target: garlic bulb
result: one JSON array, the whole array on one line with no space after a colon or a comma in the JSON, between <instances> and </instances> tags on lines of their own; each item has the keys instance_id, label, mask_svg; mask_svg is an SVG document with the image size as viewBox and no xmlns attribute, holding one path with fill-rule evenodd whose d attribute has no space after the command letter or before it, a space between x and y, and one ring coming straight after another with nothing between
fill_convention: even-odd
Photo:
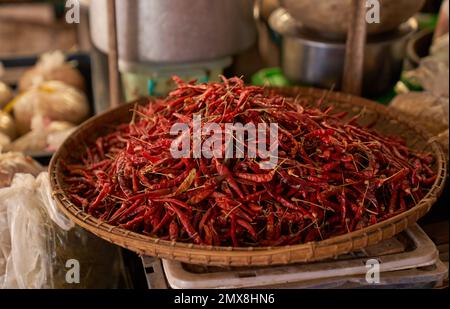
<instances>
[{"instance_id":1,"label":"garlic bulb","mask_svg":"<svg viewBox=\"0 0 450 309\"><path fill-rule=\"evenodd\" d=\"M4 83L0 81L0 109L1 109L11 100L13 95L12 91L10 87Z\"/></svg>"},{"instance_id":2,"label":"garlic bulb","mask_svg":"<svg viewBox=\"0 0 450 309\"><path fill-rule=\"evenodd\" d=\"M16 127L13 119L9 114L4 112L0 110L0 133L1 133L7 136L12 140L16 137Z\"/></svg>"},{"instance_id":3,"label":"garlic bulb","mask_svg":"<svg viewBox=\"0 0 450 309\"><path fill-rule=\"evenodd\" d=\"M30 89L46 81L57 80L65 83L81 91L85 91L85 82L83 77L79 71L70 63L65 61L65 57L61 50L42 54L36 65L26 71L19 80L19 91L22 92Z\"/></svg>"},{"instance_id":4,"label":"garlic bulb","mask_svg":"<svg viewBox=\"0 0 450 309\"><path fill-rule=\"evenodd\" d=\"M49 81L42 84L25 92L16 97L13 109L17 127L19 133L23 134L30 131L32 117L41 116L51 121L66 121L74 124L78 124L87 118L89 114L89 107L86 96L77 89L59 81Z\"/></svg>"}]
</instances>

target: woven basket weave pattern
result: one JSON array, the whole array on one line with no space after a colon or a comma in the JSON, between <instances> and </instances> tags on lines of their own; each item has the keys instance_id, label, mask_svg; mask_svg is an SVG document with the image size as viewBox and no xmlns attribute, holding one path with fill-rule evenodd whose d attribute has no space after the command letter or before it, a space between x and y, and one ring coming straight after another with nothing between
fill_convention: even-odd
<instances>
[{"instance_id":1,"label":"woven basket weave pattern","mask_svg":"<svg viewBox=\"0 0 450 309\"><path fill-rule=\"evenodd\" d=\"M430 152L434 155L436 161L433 168L439 175L433 186L423 199L413 208L401 214L380 223L343 235L312 243L278 247L257 247L239 248L206 246L160 240L107 224L85 213L72 203L64 191L64 184L62 179L61 162L69 162L75 160L82 153L85 146L90 144L98 136L111 130L115 124L130 121L132 104L143 104L145 100L131 103L90 119L78 128L65 142L53 157L49 167L50 178L54 197L61 210L76 223L105 240L141 254L176 260L187 263L224 266L255 266L317 261L330 258L372 245L396 235L411 225L428 212L443 190L447 173L447 163L443 151L436 142L428 142L430 137L424 131L409 124L401 115L388 111L385 107L364 99L348 95L309 88L296 88L276 89L282 94L288 96L297 96L311 100L324 100L335 107L335 111L349 111L349 116L361 114L360 124L376 123L373 128L382 134L397 135L405 138L409 147Z\"/></svg>"}]
</instances>

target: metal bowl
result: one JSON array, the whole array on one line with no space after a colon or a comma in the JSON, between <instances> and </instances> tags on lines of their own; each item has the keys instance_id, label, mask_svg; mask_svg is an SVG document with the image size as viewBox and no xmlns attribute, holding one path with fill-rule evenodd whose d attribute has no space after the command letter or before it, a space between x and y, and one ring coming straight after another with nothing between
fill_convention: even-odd
<instances>
[{"instance_id":1,"label":"metal bowl","mask_svg":"<svg viewBox=\"0 0 450 309\"><path fill-rule=\"evenodd\" d=\"M345 35L347 31L348 26L352 0L281 0L282 5L292 16L306 27L322 33L332 33L336 35ZM379 0L380 6L380 23L374 23L368 24L367 30L369 34L376 34L395 30L398 26L406 21L423 7L425 0Z\"/></svg>"},{"instance_id":2,"label":"metal bowl","mask_svg":"<svg viewBox=\"0 0 450 309\"><path fill-rule=\"evenodd\" d=\"M324 38L297 23L284 8L279 8L269 18L270 27L281 36L281 65L284 73L288 79L294 83L318 87L340 89L343 75L345 54L345 40ZM367 96L377 96L388 92L399 79L400 77L406 52L406 44L411 35L417 30L418 26L416 19L410 19L395 30L387 34L373 35L368 37L365 53L364 66L363 94Z\"/></svg>"}]
</instances>

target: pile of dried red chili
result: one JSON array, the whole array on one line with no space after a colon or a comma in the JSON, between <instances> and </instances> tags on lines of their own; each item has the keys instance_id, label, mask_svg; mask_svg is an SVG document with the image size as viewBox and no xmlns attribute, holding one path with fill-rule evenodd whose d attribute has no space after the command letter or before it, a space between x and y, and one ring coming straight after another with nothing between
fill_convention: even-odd
<instances>
[{"instance_id":1,"label":"pile of dried red chili","mask_svg":"<svg viewBox=\"0 0 450 309\"><path fill-rule=\"evenodd\" d=\"M64 179L72 201L82 209L105 222L162 239L211 245L232 246L272 246L303 243L322 239L356 230L392 217L414 206L426 193L437 177L430 167L433 160L431 155L410 150L400 138L382 136L371 130L358 125L356 117L346 120L346 113L335 113L320 102L307 106L299 99L283 97L266 91L262 88L245 86L240 78L223 79L223 83L212 83L196 85L174 78L179 86L167 98L150 102L145 106L135 106L133 120L129 123L120 125L108 135L100 137L88 148L80 161L66 164ZM170 135L169 130L174 123L191 123L194 114L201 115L205 122L277 123L279 127L278 138L279 145L278 164L273 170L261 170L257 160L246 157L238 159L172 158L169 148L176 136Z\"/></svg>"}]
</instances>

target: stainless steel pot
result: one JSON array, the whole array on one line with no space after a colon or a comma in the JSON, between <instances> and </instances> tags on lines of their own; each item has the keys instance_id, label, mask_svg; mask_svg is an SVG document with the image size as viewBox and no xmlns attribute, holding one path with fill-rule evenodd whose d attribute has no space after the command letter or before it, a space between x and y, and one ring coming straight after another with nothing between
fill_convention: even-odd
<instances>
[{"instance_id":1,"label":"stainless steel pot","mask_svg":"<svg viewBox=\"0 0 450 309\"><path fill-rule=\"evenodd\" d=\"M282 6L297 20L307 27L321 33L332 33L336 35L345 35L347 31L351 9L352 0L280 0ZM426 0L378 0L380 8L380 23L371 23L367 25L367 33L374 34L388 32L396 29L401 24L405 22L422 8Z\"/></svg>"},{"instance_id":2,"label":"stainless steel pot","mask_svg":"<svg viewBox=\"0 0 450 309\"><path fill-rule=\"evenodd\" d=\"M131 62L184 63L214 59L232 55L242 51L253 45L256 39L256 31L252 15L253 0L197 0L193 1L183 0L116 0L118 31L119 57L122 61ZM103 52L107 52L107 29L106 0L91 0L90 12L91 36L95 46Z\"/></svg>"},{"instance_id":3,"label":"stainless steel pot","mask_svg":"<svg viewBox=\"0 0 450 309\"><path fill-rule=\"evenodd\" d=\"M287 78L295 83L319 87L340 89L344 66L345 50L345 40L333 40L320 37L299 26L286 10L279 8L269 18L270 27L281 36L281 63L283 71ZM397 30L387 34L372 36L368 38L365 52L363 90L363 94L367 96L376 96L387 92L400 78L408 38L417 30L417 21L411 18L409 21L401 25Z\"/></svg>"}]
</instances>

